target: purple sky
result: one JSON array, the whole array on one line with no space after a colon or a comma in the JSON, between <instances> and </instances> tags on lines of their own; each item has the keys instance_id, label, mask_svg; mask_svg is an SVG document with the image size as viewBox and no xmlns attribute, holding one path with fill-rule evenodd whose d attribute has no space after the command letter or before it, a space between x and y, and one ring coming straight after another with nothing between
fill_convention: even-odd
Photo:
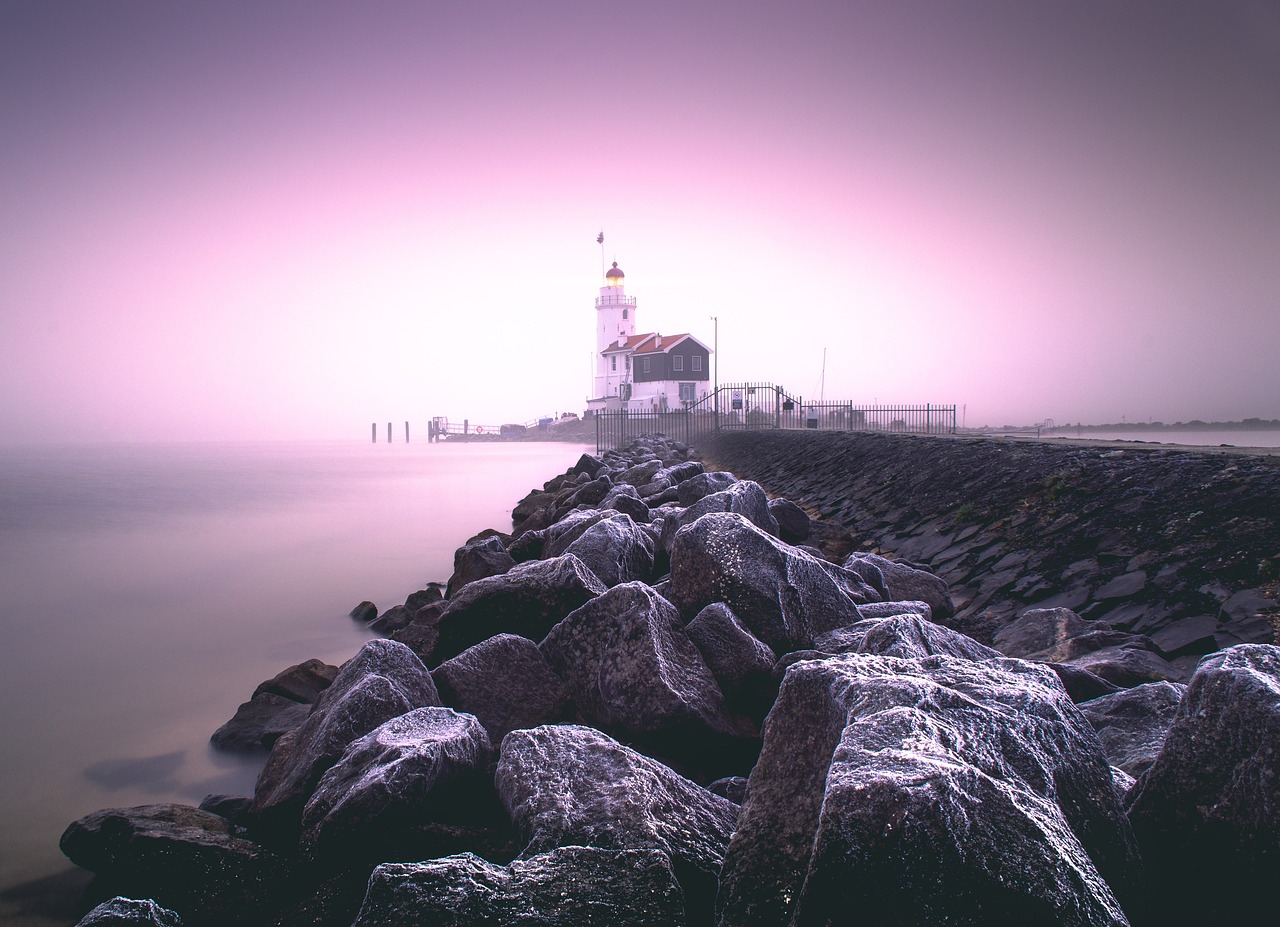
<instances>
[{"instance_id":1,"label":"purple sky","mask_svg":"<svg viewBox=\"0 0 1280 927\"><path fill-rule=\"evenodd\" d=\"M0 2L0 441L365 436L371 421L424 422L432 414L490 424L583 409L591 383L602 227L606 258L625 269L642 330L690 331L709 344L719 316L719 378L775 381L806 397L963 405L966 424L1280 418L1280 9L1273 0L1036 2L438 2Z\"/></svg>"}]
</instances>

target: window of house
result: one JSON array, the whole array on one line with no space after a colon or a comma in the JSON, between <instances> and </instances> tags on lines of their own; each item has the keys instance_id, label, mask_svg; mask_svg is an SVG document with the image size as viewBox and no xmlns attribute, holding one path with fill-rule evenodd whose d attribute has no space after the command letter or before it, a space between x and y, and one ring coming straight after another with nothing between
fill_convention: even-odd
<instances>
[{"instance_id":1,"label":"window of house","mask_svg":"<svg viewBox=\"0 0 1280 927\"><path fill-rule=\"evenodd\" d=\"M616 359L617 361L616 355L610 357L611 365L611 370L616 372Z\"/></svg>"},{"instance_id":2,"label":"window of house","mask_svg":"<svg viewBox=\"0 0 1280 927\"><path fill-rule=\"evenodd\" d=\"M651 372L651 358L645 357L643 360L643 373L647 374Z\"/></svg>"},{"instance_id":3,"label":"window of house","mask_svg":"<svg viewBox=\"0 0 1280 927\"><path fill-rule=\"evenodd\" d=\"M679 397L682 402L692 402L695 398L695 383L679 383Z\"/></svg>"},{"instance_id":4,"label":"window of house","mask_svg":"<svg viewBox=\"0 0 1280 927\"><path fill-rule=\"evenodd\" d=\"M692 370L696 372L702 370L702 358L699 356L692 356Z\"/></svg>"},{"instance_id":5,"label":"window of house","mask_svg":"<svg viewBox=\"0 0 1280 927\"><path fill-rule=\"evenodd\" d=\"M684 359L683 356L677 355L672 355L671 359L672 363L672 370L676 372L683 372L683 363Z\"/></svg>"},{"instance_id":6,"label":"window of house","mask_svg":"<svg viewBox=\"0 0 1280 927\"><path fill-rule=\"evenodd\" d=\"M625 357L625 369L629 372L631 368L631 359L630 355Z\"/></svg>"}]
</instances>

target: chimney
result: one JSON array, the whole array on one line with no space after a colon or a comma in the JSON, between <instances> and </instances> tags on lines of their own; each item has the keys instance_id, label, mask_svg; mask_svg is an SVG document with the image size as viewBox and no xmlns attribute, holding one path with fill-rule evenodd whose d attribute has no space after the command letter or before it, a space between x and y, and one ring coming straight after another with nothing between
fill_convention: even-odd
<instances>
[{"instance_id":1,"label":"chimney","mask_svg":"<svg viewBox=\"0 0 1280 927\"><path fill-rule=\"evenodd\" d=\"M656 336L656 347L661 350L662 344L662 338L660 334Z\"/></svg>"}]
</instances>

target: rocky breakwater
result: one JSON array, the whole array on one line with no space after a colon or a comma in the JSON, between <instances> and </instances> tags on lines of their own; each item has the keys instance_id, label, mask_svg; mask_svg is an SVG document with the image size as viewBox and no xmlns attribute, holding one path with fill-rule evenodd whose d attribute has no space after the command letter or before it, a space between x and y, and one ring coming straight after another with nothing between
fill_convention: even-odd
<instances>
[{"instance_id":1,"label":"rocky breakwater","mask_svg":"<svg viewBox=\"0 0 1280 927\"><path fill-rule=\"evenodd\" d=\"M1210 449L1065 444L970 438L823 432L725 432L709 437L700 447L705 457L794 501L819 518L849 531L852 546L925 566L947 583L956 609L948 623L987 644L996 643L1001 630L1030 609L1068 609L1085 622L1061 629L1060 637L1091 635L1054 655L1070 660L1092 651L1139 647L1173 666L1143 657L1130 658L1136 677L1185 681L1202 655L1239 643L1276 643L1280 621L1280 456L1226 453Z\"/></svg>"},{"instance_id":2,"label":"rocky breakwater","mask_svg":"<svg viewBox=\"0 0 1280 927\"><path fill-rule=\"evenodd\" d=\"M217 736L226 748L270 750L253 797L209 797L200 809L169 805L103 810L71 824L61 842L70 859L98 873L102 896L118 895L82 923L416 925L761 925L846 923L1110 925L1182 922L1268 903L1280 825L1275 782L1280 753L1280 648L1243 643L1206 659L1188 683L1113 684L1054 650L1073 618L1061 609L1023 614L1019 647L1040 649L1021 660L960 632L953 594L942 577L915 564L853 548L847 530L811 520L802 508L726 471L709 471L681 444L659 438L581 461L518 504L511 533L487 530L456 551L454 576L381 613L367 602L355 614L383 634L340 668L304 662L264 684Z\"/></svg>"}]
</instances>

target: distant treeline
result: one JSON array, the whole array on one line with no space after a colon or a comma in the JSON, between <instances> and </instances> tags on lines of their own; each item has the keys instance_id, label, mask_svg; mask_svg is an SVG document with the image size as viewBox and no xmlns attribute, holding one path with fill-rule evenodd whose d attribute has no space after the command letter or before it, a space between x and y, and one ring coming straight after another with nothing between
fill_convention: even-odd
<instances>
[{"instance_id":1,"label":"distant treeline","mask_svg":"<svg viewBox=\"0 0 1280 927\"><path fill-rule=\"evenodd\" d=\"M1209 431L1232 430L1280 430L1280 419L1246 418L1240 421L1212 422L1193 420L1186 422L1166 423L1157 421L1151 422L1126 422L1106 424L1059 424L1044 431L1125 431L1129 432L1170 430L1191 431L1200 430Z\"/></svg>"}]
</instances>

